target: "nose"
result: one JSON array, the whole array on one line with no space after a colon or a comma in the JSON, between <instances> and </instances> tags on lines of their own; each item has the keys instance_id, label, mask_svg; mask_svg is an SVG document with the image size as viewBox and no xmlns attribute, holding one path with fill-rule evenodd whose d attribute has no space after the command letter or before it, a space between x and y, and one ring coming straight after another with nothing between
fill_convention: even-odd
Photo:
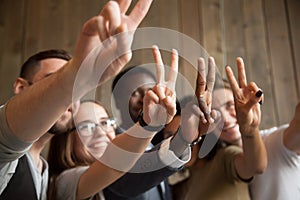
<instances>
[{"instance_id":1,"label":"nose","mask_svg":"<svg viewBox=\"0 0 300 200\"><path fill-rule=\"evenodd\" d=\"M96 126L95 130L94 131L94 137L105 136L107 134L105 130L102 130L104 129L99 126Z\"/></svg>"},{"instance_id":2,"label":"nose","mask_svg":"<svg viewBox=\"0 0 300 200\"><path fill-rule=\"evenodd\" d=\"M138 96L138 103L141 105L143 105L143 99L145 95L148 90L147 89L143 89L141 88L137 91L139 95Z\"/></svg>"},{"instance_id":3,"label":"nose","mask_svg":"<svg viewBox=\"0 0 300 200\"><path fill-rule=\"evenodd\" d=\"M224 124L225 127L233 122L237 121L236 120L234 115L229 111L225 109L221 109L220 111L222 120L223 120Z\"/></svg>"}]
</instances>

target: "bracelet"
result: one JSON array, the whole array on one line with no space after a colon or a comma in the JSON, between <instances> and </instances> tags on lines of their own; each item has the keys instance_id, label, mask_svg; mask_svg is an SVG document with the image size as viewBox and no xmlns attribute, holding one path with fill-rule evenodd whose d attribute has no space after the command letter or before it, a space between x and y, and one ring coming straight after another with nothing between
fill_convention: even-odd
<instances>
[{"instance_id":1,"label":"bracelet","mask_svg":"<svg viewBox=\"0 0 300 200\"><path fill-rule=\"evenodd\" d=\"M138 121L140 126L144 128L145 130L153 132L157 132L163 129L164 127L163 125L157 126L151 126L146 123L143 118L143 111L141 111L138 116Z\"/></svg>"},{"instance_id":2,"label":"bracelet","mask_svg":"<svg viewBox=\"0 0 300 200\"><path fill-rule=\"evenodd\" d=\"M177 131L177 133L181 139L183 141L189 146L191 147L194 146L200 142L202 138L203 137L199 134L197 139L196 139L190 143L191 142L186 141L183 137L181 131L182 133L181 128L180 126Z\"/></svg>"}]
</instances>

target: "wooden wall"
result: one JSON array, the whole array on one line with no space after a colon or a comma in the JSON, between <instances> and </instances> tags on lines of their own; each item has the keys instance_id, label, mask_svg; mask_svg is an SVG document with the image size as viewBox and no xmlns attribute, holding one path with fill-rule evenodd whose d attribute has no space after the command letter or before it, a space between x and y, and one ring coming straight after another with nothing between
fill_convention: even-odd
<instances>
[{"instance_id":1,"label":"wooden wall","mask_svg":"<svg viewBox=\"0 0 300 200\"><path fill-rule=\"evenodd\" d=\"M265 102L262 108L263 112L262 123L263 128L281 124L289 121L293 115L295 106L300 99L300 25L299 21L300 15L300 0L154 0L152 7L141 26L148 27L162 27L172 29L184 33L204 46L210 55L214 56L220 72L224 75L224 65L231 65L235 70L235 60L237 56L242 56L245 61L248 79L257 82L263 90L265 95ZM97 14L107 1L101 0L0 0L0 103L2 104L13 95L12 89L13 83L20 70L20 66L28 56L41 50L52 48L62 48L72 52L80 29L85 20ZM193 83L195 79L195 73L184 66L188 64L181 60L180 72ZM110 103L110 91L108 87L111 82L99 89L100 99L106 103ZM144 55L145 53L134 52L134 57L130 64L135 63L142 63L152 58Z\"/></svg>"}]
</instances>

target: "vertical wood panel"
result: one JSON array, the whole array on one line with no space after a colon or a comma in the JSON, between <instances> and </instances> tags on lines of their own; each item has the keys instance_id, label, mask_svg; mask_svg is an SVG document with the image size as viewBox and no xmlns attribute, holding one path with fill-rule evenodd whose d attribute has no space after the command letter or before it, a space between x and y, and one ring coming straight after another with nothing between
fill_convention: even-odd
<instances>
[{"instance_id":1,"label":"vertical wood panel","mask_svg":"<svg viewBox=\"0 0 300 200\"><path fill-rule=\"evenodd\" d=\"M40 48L40 41L42 36L41 29L42 24L41 17L41 5L43 1L29 0L27 1L26 2L26 10L25 23L26 30L25 28L24 53L24 60L41 49Z\"/></svg>"},{"instance_id":2,"label":"vertical wood panel","mask_svg":"<svg viewBox=\"0 0 300 200\"><path fill-rule=\"evenodd\" d=\"M290 121L292 116L294 112L294 107L297 101L297 95L296 86L291 53L291 47L289 42L289 38L285 8L284 1L282 0L272 1L274 0L265 0L265 11L267 27L268 38L270 58L272 68L273 78L273 84L278 114L278 119L279 125Z\"/></svg>"},{"instance_id":3,"label":"vertical wood panel","mask_svg":"<svg viewBox=\"0 0 300 200\"><path fill-rule=\"evenodd\" d=\"M222 16L221 3L223 3L219 0L203 0L201 5L202 11L202 16L201 20L203 21L203 44L206 49L210 55L214 57L220 73L221 73L222 77L223 77L227 76L225 74L224 67L226 64L224 58L225 53L223 47L224 38L222 33L224 32L223 28L225 27L221 24L223 24L223 20Z\"/></svg>"},{"instance_id":4,"label":"vertical wood panel","mask_svg":"<svg viewBox=\"0 0 300 200\"><path fill-rule=\"evenodd\" d=\"M294 63L295 78L297 83L298 95L298 101L300 101L300 25L299 21L300 17L300 1L298 0L287 0L287 6L289 21L290 28L291 34L291 41L293 53Z\"/></svg>"},{"instance_id":5,"label":"vertical wood panel","mask_svg":"<svg viewBox=\"0 0 300 200\"><path fill-rule=\"evenodd\" d=\"M19 75L19 71L21 62L22 48L22 42L24 23L24 1L21 1L17 4L12 1L6 0L1 3L1 14L4 18L1 21L1 46L2 52L1 50L0 85L0 94L1 104L8 100L13 94L13 85L15 78Z\"/></svg>"},{"instance_id":6,"label":"vertical wood panel","mask_svg":"<svg viewBox=\"0 0 300 200\"><path fill-rule=\"evenodd\" d=\"M181 20L181 32L186 35L190 37L197 42L201 44L202 38L201 36L202 24L200 20L199 16L201 16L199 8L201 1L197 0L189 0L191 1L179 0L180 4ZM185 54L191 55L194 59L192 64L187 62L188 61L184 61L180 63L181 67L181 72L189 83L194 89L195 85L195 84L197 72L197 58L200 56L204 56L205 58L205 55L198 55L197 54L192 48L182 43L182 47L181 51ZM188 90L188 88L183 88L183 92ZM187 94L182 94L185 95L189 95Z\"/></svg>"},{"instance_id":7,"label":"vertical wood panel","mask_svg":"<svg viewBox=\"0 0 300 200\"><path fill-rule=\"evenodd\" d=\"M236 74L237 74L236 61L236 57L241 56L241 57L245 57L245 41L243 27L244 22L242 8L243 8L242 1L238 0L224 0L224 17L223 15L225 26L225 33L226 55L226 65L230 65L235 73Z\"/></svg>"},{"instance_id":8,"label":"vertical wood panel","mask_svg":"<svg viewBox=\"0 0 300 200\"><path fill-rule=\"evenodd\" d=\"M263 11L262 4L262 0L254 0L252 1L244 0L243 3L244 16L245 24L244 24L246 56L244 60L246 69L247 77L248 81L253 81L258 84L258 86L262 88L264 92L264 106L262 106L262 128L267 128L276 125L275 110L276 106L275 105L272 87L270 66L268 62L268 57L266 35Z\"/></svg>"},{"instance_id":9,"label":"vertical wood panel","mask_svg":"<svg viewBox=\"0 0 300 200\"><path fill-rule=\"evenodd\" d=\"M222 73L225 64L229 64L236 70L235 58L242 55L245 59L248 78L258 83L264 91L265 97L265 103L262 108L263 119L262 126L267 127L275 125L275 121L279 124L289 121L294 112L294 108L300 97L300 28L299 19L300 1L296 0L242 0L159 0L154 2L141 26L147 26L164 27L179 31L202 43L209 53L216 58L217 65ZM0 103L5 102L12 94L12 84L19 72L20 66L27 57L40 50L52 48L63 48L72 52L83 23L89 18L99 13L103 6L108 0L91 0L87 1L79 0L21 0L16 3L9 0L2 0L0 7ZM135 52L131 64L140 64L146 62L153 62L151 51ZM196 74L189 63L181 61L180 72L194 85ZM110 81L105 88L101 89L98 94L101 100L104 99L105 104L110 105ZM169 65L169 57L166 56L165 62ZM138 0L133 0L133 6Z\"/></svg>"}]
</instances>

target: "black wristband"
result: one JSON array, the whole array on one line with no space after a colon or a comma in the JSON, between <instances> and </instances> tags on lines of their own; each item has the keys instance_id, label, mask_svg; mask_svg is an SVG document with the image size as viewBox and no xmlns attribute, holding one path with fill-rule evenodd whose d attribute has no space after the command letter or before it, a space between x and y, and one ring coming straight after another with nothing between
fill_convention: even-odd
<instances>
[{"instance_id":1,"label":"black wristband","mask_svg":"<svg viewBox=\"0 0 300 200\"><path fill-rule=\"evenodd\" d=\"M202 137L201 138L200 133L198 137L198 138L193 141L190 143L185 140L182 135L181 127L179 127L177 131L177 133L180 137L182 141L184 141L187 145L191 147L192 146L196 145L197 144L201 141Z\"/></svg>"},{"instance_id":2,"label":"black wristband","mask_svg":"<svg viewBox=\"0 0 300 200\"><path fill-rule=\"evenodd\" d=\"M153 132L157 132L163 129L164 127L163 125L157 126L151 126L146 123L143 118L143 112L142 110L138 116L138 121L141 127L143 127L145 130Z\"/></svg>"}]
</instances>

